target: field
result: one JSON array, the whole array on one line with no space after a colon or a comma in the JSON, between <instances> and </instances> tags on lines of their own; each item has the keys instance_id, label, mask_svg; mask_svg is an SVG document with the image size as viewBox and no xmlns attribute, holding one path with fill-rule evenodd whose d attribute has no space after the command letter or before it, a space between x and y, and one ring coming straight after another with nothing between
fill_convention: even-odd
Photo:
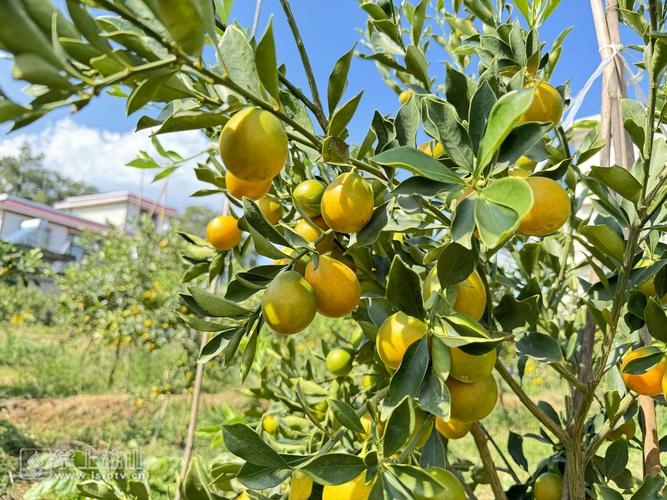
<instances>
[{"instance_id":1,"label":"field","mask_svg":"<svg viewBox=\"0 0 667 500\"><path fill-rule=\"evenodd\" d=\"M18 498L33 486L33 493L38 491L35 483L22 481L17 477L19 449L24 448L69 448L88 445L97 449L138 450L143 454L153 493L157 498L173 498L180 459L187 429L190 398L188 394L152 395L151 390L167 367L184 354L171 348L151 353L134 349L122 360L112 385L108 387L108 376L114 360L114 349L90 348L84 338L72 338L48 328L4 328L0 333L0 395L4 405L0 411L0 491L4 491L2 498ZM239 367L221 368L208 366L198 423L200 428L216 426L253 408L265 406L265 402L252 400L234 389L239 386ZM495 411L483 423L498 446L505 451L509 431L538 433L538 427L509 389L501 384L501 395ZM549 368L530 361L523 384L530 395L561 410L563 389ZM551 446L531 439L525 439L524 450L531 472L552 452ZM212 438L218 433L198 433L194 452L210 460L222 451L221 445L211 446ZM476 452L472 437L467 436L463 440L449 442L455 457L473 457ZM512 478L499 454L492 447L491 451L505 487L512 485ZM641 453L636 447L631 451L629 467L637 474L641 469ZM492 498L489 488L482 484L475 492L480 499ZM505 453L521 481L529 476ZM658 422L664 422L664 406L659 406ZM56 498L46 495L31 498ZM253 385L250 378L245 385Z\"/></svg>"}]
</instances>

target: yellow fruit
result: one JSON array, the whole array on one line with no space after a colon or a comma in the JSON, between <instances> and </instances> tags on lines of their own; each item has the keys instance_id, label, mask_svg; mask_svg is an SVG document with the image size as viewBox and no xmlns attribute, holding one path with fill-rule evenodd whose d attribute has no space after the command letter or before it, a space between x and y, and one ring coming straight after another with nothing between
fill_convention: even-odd
<instances>
[{"instance_id":1,"label":"yellow fruit","mask_svg":"<svg viewBox=\"0 0 667 500\"><path fill-rule=\"evenodd\" d=\"M453 309L458 312L466 314L478 322L482 317L486 307L486 295L483 283L477 271L473 271L467 279L457 285L457 297L454 304Z\"/></svg>"},{"instance_id":2,"label":"yellow fruit","mask_svg":"<svg viewBox=\"0 0 667 500\"><path fill-rule=\"evenodd\" d=\"M295 232L302 236L307 241L311 243L316 241L328 227L321 217L317 217L311 220L317 225L312 225L311 223L304 219L299 220L294 227ZM334 242L334 235L330 234L322 240L315 246L318 253L323 254L328 252L333 248Z\"/></svg>"},{"instance_id":3,"label":"yellow fruit","mask_svg":"<svg viewBox=\"0 0 667 500\"><path fill-rule=\"evenodd\" d=\"M269 415L265 415L262 421L262 426L264 431L270 434L275 434L278 429L278 421L275 416Z\"/></svg>"},{"instance_id":4,"label":"yellow fruit","mask_svg":"<svg viewBox=\"0 0 667 500\"><path fill-rule=\"evenodd\" d=\"M374 205L374 198L371 185L356 173L349 172L340 175L329 185L322 196L321 205L322 216L327 225L335 231L343 233L356 233L366 225L372 216Z\"/></svg>"},{"instance_id":5,"label":"yellow fruit","mask_svg":"<svg viewBox=\"0 0 667 500\"><path fill-rule=\"evenodd\" d=\"M444 491L436 496L425 497L415 494L416 500L425 500L429 498L433 500L464 500L467 498L463 486L453 473L445 469L437 467L429 467L424 470L440 483L444 487Z\"/></svg>"},{"instance_id":6,"label":"yellow fruit","mask_svg":"<svg viewBox=\"0 0 667 500\"><path fill-rule=\"evenodd\" d=\"M401 104L405 104L415 93L413 89L409 88L400 93L399 96L399 101Z\"/></svg>"},{"instance_id":7,"label":"yellow fruit","mask_svg":"<svg viewBox=\"0 0 667 500\"><path fill-rule=\"evenodd\" d=\"M533 495L535 500L560 500L563 492L563 479L561 475L551 472L547 472L540 475L536 480L533 487Z\"/></svg>"},{"instance_id":8,"label":"yellow fruit","mask_svg":"<svg viewBox=\"0 0 667 500\"><path fill-rule=\"evenodd\" d=\"M515 167L532 173L537 165L538 163L525 156L520 156L515 163Z\"/></svg>"},{"instance_id":9,"label":"yellow fruit","mask_svg":"<svg viewBox=\"0 0 667 500\"><path fill-rule=\"evenodd\" d=\"M444 155L445 151L444 145L438 141L435 146L436 147L432 147L431 142L426 142L422 144L417 148L426 154L435 157L433 158L438 158Z\"/></svg>"},{"instance_id":10,"label":"yellow fruit","mask_svg":"<svg viewBox=\"0 0 667 500\"><path fill-rule=\"evenodd\" d=\"M286 163L288 155L288 142L286 133L280 120L270 113L266 111L250 107L237 112L223 127L220 138L220 153L226 168L238 178L249 181L265 181L278 175Z\"/></svg>"},{"instance_id":11,"label":"yellow fruit","mask_svg":"<svg viewBox=\"0 0 667 500\"><path fill-rule=\"evenodd\" d=\"M666 367L666 362L664 356L659 362L644 373L640 374L633 374L623 373L623 370L630 361L656 353L661 352L657 347L641 347L628 353L624 358L621 365L622 376L625 383L628 388L641 395L652 396L656 396L662 393L662 385Z\"/></svg>"},{"instance_id":12,"label":"yellow fruit","mask_svg":"<svg viewBox=\"0 0 667 500\"><path fill-rule=\"evenodd\" d=\"M217 216L209 222L206 229L207 239L215 248L221 251L229 250L238 245L241 239L241 232L238 227L238 221L231 215Z\"/></svg>"},{"instance_id":13,"label":"yellow fruit","mask_svg":"<svg viewBox=\"0 0 667 500\"><path fill-rule=\"evenodd\" d=\"M628 420L609 433L607 437L608 440L613 441L620 439L624 435L628 441L634 438L636 431L636 425L634 420Z\"/></svg>"},{"instance_id":14,"label":"yellow fruit","mask_svg":"<svg viewBox=\"0 0 667 500\"><path fill-rule=\"evenodd\" d=\"M451 419L446 421L437 416L435 422L435 427L440 434L447 439L454 440L464 437L469 431L472 425L471 423L463 422Z\"/></svg>"},{"instance_id":15,"label":"yellow fruit","mask_svg":"<svg viewBox=\"0 0 667 500\"><path fill-rule=\"evenodd\" d=\"M488 376L493 370L496 360L496 353L495 349L481 355L471 355L460 349L455 347L450 349L451 363L450 376L461 382L470 383L478 381Z\"/></svg>"},{"instance_id":16,"label":"yellow fruit","mask_svg":"<svg viewBox=\"0 0 667 500\"><path fill-rule=\"evenodd\" d=\"M349 350L341 348L334 348L327 354L325 362L327 368L334 376L344 376L348 374L352 368L353 364L353 354Z\"/></svg>"},{"instance_id":17,"label":"yellow fruit","mask_svg":"<svg viewBox=\"0 0 667 500\"><path fill-rule=\"evenodd\" d=\"M521 178L524 179L528 178L531 174L531 172L517 167L511 167L508 172L508 176L513 177Z\"/></svg>"},{"instance_id":18,"label":"yellow fruit","mask_svg":"<svg viewBox=\"0 0 667 500\"><path fill-rule=\"evenodd\" d=\"M637 286L637 289L643 293L648 297L656 297L657 293L655 286L655 275L643 282ZM662 296L661 300L662 304L667 304L667 293Z\"/></svg>"},{"instance_id":19,"label":"yellow fruit","mask_svg":"<svg viewBox=\"0 0 667 500\"><path fill-rule=\"evenodd\" d=\"M278 201L273 198L269 196L265 196L258 201L258 207L263 216L272 224L275 225L279 222L283 215L283 207Z\"/></svg>"},{"instance_id":20,"label":"yellow fruit","mask_svg":"<svg viewBox=\"0 0 667 500\"><path fill-rule=\"evenodd\" d=\"M304 211L310 218L320 216L320 206L322 196L326 188L322 183L316 180L311 179L302 182L293 190L292 195L294 200Z\"/></svg>"},{"instance_id":21,"label":"yellow fruit","mask_svg":"<svg viewBox=\"0 0 667 500\"><path fill-rule=\"evenodd\" d=\"M450 392L451 400L451 418L464 422L475 422L483 419L490 414L495 406L498 395L498 390L496 382L492 374L479 381L472 383L464 383L451 378L447 380L446 384Z\"/></svg>"},{"instance_id":22,"label":"yellow fruit","mask_svg":"<svg viewBox=\"0 0 667 500\"><path fill-rule=\"evenodd\" d=\"M308 262L305 272L305 278L313 287L317 298L318 312L324 316L337 318L347 315L355 309L359 303L361 290L359 282L354 272L344 264L328 256L319 256L317 269L314 261Z\"/></svg>"},{"instance_id":23,"label":"yellow fruit","mask_svg":"<svg viewBox=\"0 0 667 500\"><path fill-rule=\"evenodd\" d=\"M519 230L523 234L531 236L545 236L559 230L565 223L570 215L570 200L567 193L560 184L551 179L543 177L529 177L524 180L529 184L533 195L533 204L531 209L523 218L520 223Z\"/></svg>"},{"instance_id":24,"label":"yellow fruit","mask_svg":"<svg viewBox=\"0 0 667 500\"><path fill-rule=\"evenodd\" d=\"M292 472L292 477L290 485L290 491L288 500L308 500L311 494L313 485L313 480L303 473L299 471Z\"/></svg>"},{"instance_id":25,"label":"yellow fruit","mask_svg":"<svg viewBox=\"0 0 667 500\"><path fill-rule=\"evenodd\" d=\"M153 321L150 319L146 319L143 324L145 328L151 328L153 325Z\"/></svg>"},{"instance_id":26,"label":"yellow fruit","mask_svg":"<svg viewBox=\"0 0 667 500\"><path fill-rule=\"evenodd\" d=\"M527 88L535 88L535 93L529 108L519 119L517 123L536 122L551 122L554 126L559 123L563 112L563 101L558 91L552 86L546 82L542 81L531 81L524 86Z\"/></svg>"},{"instance_id":27,"label":"yellow fruit","mask_svg":"<svg viewBox=\"0 0 667 500\"><path fill-rule=\"evenodd\" d=\"M278 334L292 334L303 330L312 322L317 310L317 300L312 286L296 271L287 271L278 275L267 287L262 298L262 310L264 319L269 327Z\"/></svg>"},{"instance_id":28,"label":"yellow fruit","mask_svg":"<svg viewBox=\"0 0 667 500\"><path fill-rule=\"evenodd\" d=\"M225 180L228 193L232 196L238 199L245 197L253 200L257 200L263 197L270 189L273 179L271 178L265 180L253 181L248 181L237 177L228 170L225 175Z\"/></svg>"},{"instance_id":29,"label":"yellow fruit","mask_svg":"<svg viewBox=\"0 0 667 500\"><path fill-rule=\"evenodd\" d=\"M380 327L377 333L376 342L376 348L379 355L384 364L391 370L396 370L400 365L404 355L410 345L424 336L427 329L427 325L418 319L407 315L402 312L398 312L388 317Z\"/></svg>"},{"instance_id":30,"label":"yellow fruit","mask_svg":"<svg viewBox=\"0 0 667 500\"><path fill-rule=\"evenodd\" d=\"M366 472L364 471L354 479L340 485L328 485L323 487L322 500L367 500L372 488L372 482L365 483Z\"/></svg>"}]
</instances>

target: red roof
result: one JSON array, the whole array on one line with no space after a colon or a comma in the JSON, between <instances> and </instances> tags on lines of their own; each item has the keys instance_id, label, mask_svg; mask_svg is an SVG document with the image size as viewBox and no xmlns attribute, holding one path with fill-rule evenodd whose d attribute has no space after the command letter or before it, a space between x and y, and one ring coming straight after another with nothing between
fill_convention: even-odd
<instances>
[{"instance_id":1,"label":"red roof","mask_svg":"<svg viewBox=\"0 0 667 500\"><path fill-rule=\"evenodd\" d=\"M105 232L109 230L109 226L78 217L63 211L54 209L46 205L5 194L0 196L0 209L10 211L22 215L46 220L54 223L81 230L85 228L98 232Z\"/></svg>"}]
</instances>

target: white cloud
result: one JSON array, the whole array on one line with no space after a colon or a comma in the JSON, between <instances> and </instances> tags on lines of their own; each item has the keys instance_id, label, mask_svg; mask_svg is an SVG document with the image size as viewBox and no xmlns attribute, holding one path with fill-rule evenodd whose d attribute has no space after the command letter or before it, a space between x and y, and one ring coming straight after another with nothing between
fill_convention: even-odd
<instances>
[{"instance_id":1,"label":"white cloud","mask_svg":"<svg viewBox=\"0 0 667 500\"><path fill-rule=\"evenodd\" d=\"M146 150L156 159L160 158L152 147L148 131L122 133L93 128L78 123L69 118L55 122L37 133L15 133L0 140L0 156L16 155L22 144L27 143L35 152L44 154L44 166L57 171L76 180L87 182L102 191L127 190L156 200L164 188L164 180L151 185L151 180L157 171L138 169L125 166L141 150ZM194 191L211 187L196 180L192 167L195 161L184 165L170 176L166 196L167 204L181 209L190 204L205 204L218 209L223 201L218 197L188 198ZM209 139L194 130L160 136L160 141L166 149L176 151L186 159L207 148Z\"/></svg>"}]
</instances>

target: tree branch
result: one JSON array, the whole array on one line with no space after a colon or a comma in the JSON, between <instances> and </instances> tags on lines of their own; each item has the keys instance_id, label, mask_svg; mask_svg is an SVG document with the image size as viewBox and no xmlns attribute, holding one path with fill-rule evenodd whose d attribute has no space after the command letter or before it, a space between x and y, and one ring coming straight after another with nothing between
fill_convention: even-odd
<instances>
[{"instance_id":1,"label":"tree branch","mask_svg":"<svg viewBox=\"0 0 667 500\"><path fill-rule=\"evenodd\" d=\"M488 449L486 436L479 422L475 422L472 426L470 431L473 437L485 470L488 476L490 485L496 500L507 500L507 497L504 491L501 483L493 460Z\"/></svg>"}]
</instances>

